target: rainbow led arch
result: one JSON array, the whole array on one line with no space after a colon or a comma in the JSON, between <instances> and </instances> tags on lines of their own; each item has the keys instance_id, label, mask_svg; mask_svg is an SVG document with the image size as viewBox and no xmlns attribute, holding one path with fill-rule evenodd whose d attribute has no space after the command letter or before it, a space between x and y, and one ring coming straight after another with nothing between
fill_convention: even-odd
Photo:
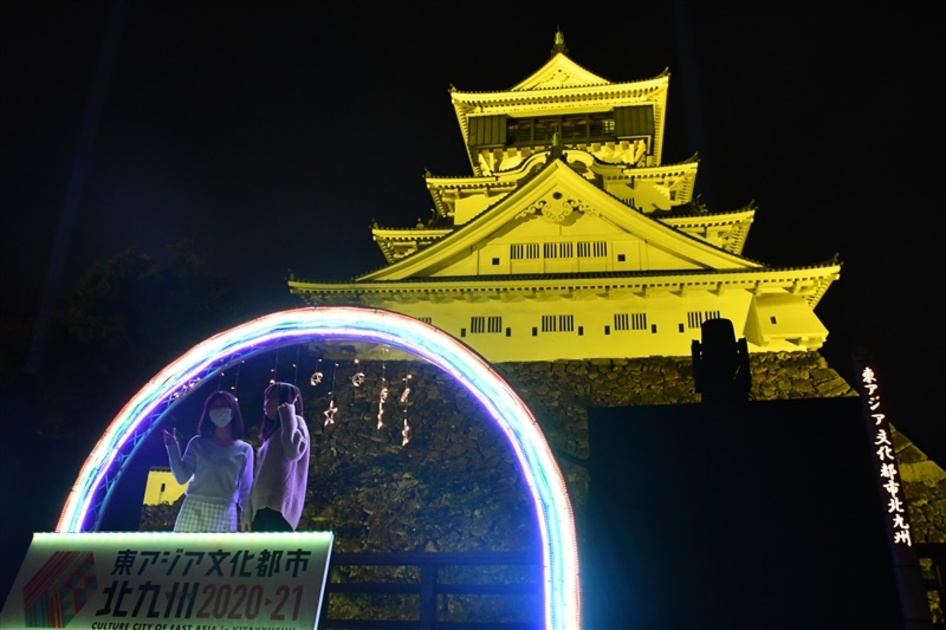
<instances>
[{"instance_id":1,"label":"rainbow led arch","mask_svg":"<svg viewBox=\"0 0 946 630\"><path fill-rule=\"evenodd\" d=\"M108 427L85 462L63 508L56 532L82 532L96 494L100 494L124 446L140 437L141 431L172 401L186 395L197 383L226 367L228 359L320 338L380 343L412 353L443 369L475 395L509 438L535 502L542 541L546 629L578 628L580 624L580 597L577 544L573 515L564 480L538 423L525 404L485 360L461 342L434 327L412 318L386 310L352 307L312 307L284 311L264 316L216 335L197 345L157 374L125 406Z\"/></svg>"}]
</instances>

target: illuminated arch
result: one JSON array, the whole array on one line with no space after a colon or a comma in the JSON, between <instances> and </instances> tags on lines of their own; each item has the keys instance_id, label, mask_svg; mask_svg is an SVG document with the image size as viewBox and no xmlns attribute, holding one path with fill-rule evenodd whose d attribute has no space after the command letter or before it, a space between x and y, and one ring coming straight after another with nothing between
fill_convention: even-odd
<instances>
[{"instance_id":1,"label":"illuminated arch","mask_svg":"<svg viewBox=\"0 0 946 630\"><path fill-rule=\"evenodd\" d=\"M63 508L56 532L79 532L86 528L89 518L108 498L110 482L155 420L195 388L198 383L245 356L317 338L341 339L385 344L419 356L447 372L474 394L507 436L517 456L535 503L542 542L546 629L577 628L580 624L580 605L577 546L573 515L564 480L538 423L526 405L486 361L461 342L427 323L390 311L353 307L313 307L283 311L259 318L216 335L197 345L157 374L125 406L107 428L85 462Z\"/></svg>"}]
</instances>

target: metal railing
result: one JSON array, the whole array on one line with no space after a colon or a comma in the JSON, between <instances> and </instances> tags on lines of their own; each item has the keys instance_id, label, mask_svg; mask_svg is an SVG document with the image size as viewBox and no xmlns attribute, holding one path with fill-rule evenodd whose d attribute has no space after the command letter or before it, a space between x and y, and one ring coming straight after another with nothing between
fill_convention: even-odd
<instances>
[{"instance_id":1,"label":"metal railing","mask_svg":"<svg viewBox=\"0 0 946 630\"><path fill-rule=\"evenodd\" d=\"M532 630L544 627L542 617L543 601L541 561L537 554L468 552L456 553L335 553L331 555L328 579L318 628L324 630ZM946 606L946 543L922 543L914 545L920 564L925 588L931 605L934 629L946 628L944 613ZM472 621L470 616L472 600L494 598ZM511 607L519 614L516 618L506 614ZM465 599L463 604L453 605Z\"/></svg>"},{"instance_id":2,"label":"metal railing","mask_svg":"<svg viewBox=\"0 0 946 630\"><path fill-rule=\"evenodd\" d=\"M376 630L532 630L544 627L541 559L538 554L509 552L415 553L336 553L332 552L318 629Z\"/></svg>"}]
</instances>

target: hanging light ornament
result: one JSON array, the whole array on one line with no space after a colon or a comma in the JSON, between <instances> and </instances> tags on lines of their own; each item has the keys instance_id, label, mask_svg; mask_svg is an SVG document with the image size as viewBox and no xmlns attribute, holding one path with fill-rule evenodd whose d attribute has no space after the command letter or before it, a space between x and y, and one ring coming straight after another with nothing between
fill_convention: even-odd
<instances>
[{"instance_id":1,"label":"hanging light ornament","mask_svg":"<svg viewBox=\"0 0 946 630\"><path fill-rule=\"evenodd\" d=\"M411 436L411 431L410 427L408 423L407 411L405 408L404 412L403 427L401 432L402 436L402 447L407 445L410 440Z\"/></svg>"},{"instance_id":2,"label":"hanging light ornament","mask_svg":"<svg viewBox=\"0 0 946 630\"><path fill-rule=\"evenodd\" d=\"M245 361L246 360L241 360L236 369L236 374L233 383L230 388L230 390L234 396L235 400L239 400L238 390L239 384L240 372Z\"/></svg>"},{"instance_id":3,"label":"hanging light ornament","mask_svg":"<svg viewBox=\"0 0 946 630\"><path fill-rule=\"evenodd\" d=\"M381 389L380 387L377 420L377 429L381 429L384 426L383 421L384 407L389 395L389 391L387 387L386 372L386 363L382 362Z\"/></svg>"},{"instance_id":4,"label":"hanging light ornament","mask_svg":"<svg viewBox=\"0 0 946 630\"><path fill-rule=\"evenodd\" d=\"M270 371L270 375L269 384L271 385L277 383L276 377L278 372L279 354L279 349L277 349L275 355L274 365Z\"/></svg>"},{"instance_id":5,"label":"hanging light ornament","mask_svg":"<svg viewBox=\"0 0 946 630\"><path fill-rule=\"evenodd\" d=\"M399 399L400 403L404 405L403 412L403 425L401 433L402 437L402 447L407 445L411 438L411 429L408 420L408 398L411 392L410 383L412 376L411 374L407 374L404 378L401 379L404 386Z\"/></svg>"},{"instance_id":6,"label":"hanging light ornament","mask_svg":"<svg viewBox=\"0 0 946 630\"><path fill-rule=\"evenodd\" d=\"M409 374L401 380L404 384L404 388L401 394L399 399L402 404L405 404L411 391L409 384L411 379L413 375Z\"/></svg>"},{"instance_id":7,"label":"hanging light ornament","mask_svg":"<svg viewBox=\"0 0 946 630\"><path fill-rule=\"evenodd\" d=\"M329 405L327 409L323 412L325 416L324 427L334 423L335 419L335 414L338 410L334 403L334 399L330 399Z\"/></svg>"},{"instance_id":8,"label":"hanging light ornament","mask_svg":"<svg viewBox=\"0 0 946 630\"><path fill-rule=\"evenodd\" d=\"M309 380L310 384L314 387L318 386L322 382L324 375L321 369L322 357L317 360L316 370L312 374Z\"/></svg>"},{"instance_id":9,"label":"hanging light ornament","mask_svg":"<svg viewBox=\"0 0 946 630\"><path fill-rule=\"evenodd\" d=\"M338 365L337 361L334 366L332 378L332 388L329 394L330 401L328 407L324 412L325 418L324 427L334 423L335 419L335 415L338 409L335 405L334 398L334 390L336 379Z\"/></svg>"}]
</instances>

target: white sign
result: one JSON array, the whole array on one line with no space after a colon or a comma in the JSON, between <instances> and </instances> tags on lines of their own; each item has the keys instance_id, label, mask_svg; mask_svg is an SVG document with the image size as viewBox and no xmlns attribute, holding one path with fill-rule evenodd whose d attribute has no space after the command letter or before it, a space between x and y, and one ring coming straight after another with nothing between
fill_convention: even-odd
<instances>
[{"instance_id":1,"label":"white sign","mask_svg":"<svg viewBox=\"0 0 946 630\"><path fill-rule=\"evenodd\" d=\"M1 628L64 628L80 630L296 630L317 627L334 535L330 532L188 534L139 532L105 533L36 533L0 616Z\"/></svg>"}]
</instances>

